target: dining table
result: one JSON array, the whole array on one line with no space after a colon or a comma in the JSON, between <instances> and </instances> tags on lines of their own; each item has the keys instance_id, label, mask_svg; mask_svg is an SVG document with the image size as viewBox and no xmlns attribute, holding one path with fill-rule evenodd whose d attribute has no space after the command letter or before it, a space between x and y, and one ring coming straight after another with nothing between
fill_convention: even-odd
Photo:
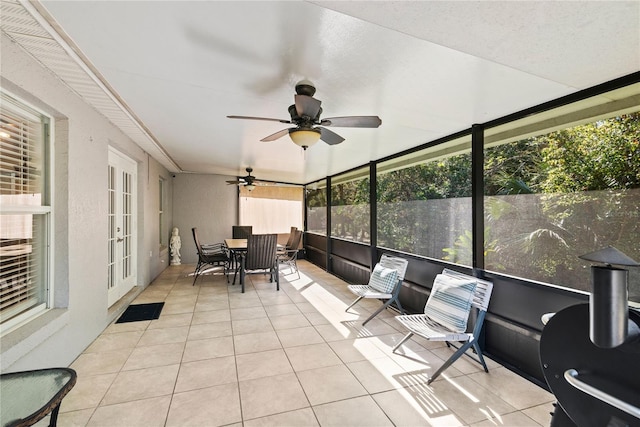
<instances>
[{"instance_id":1,"label":"dining table","mask_svg":"<svg viewBox=\"0 0 640 427\"><path fill-rule=\"evenodd\" d=\"M0 376L0 427L19 427L33 425L50 414L49 427L56 426L59 409L63 399L76 383L77 374L72 368L49 368L1 374Z\"/></svg>"},{"instance_id":2,"label":"dining table","mask_svg":"<svg viewBox=\"0 0 640 427\"><path fill-rule=\"evenodd\" d=\"M224 240L224 242L228 249L233 252L234 251L246 251L247 247L247 239L245 238L229 238Z\"/></svg>"}]
</instances>

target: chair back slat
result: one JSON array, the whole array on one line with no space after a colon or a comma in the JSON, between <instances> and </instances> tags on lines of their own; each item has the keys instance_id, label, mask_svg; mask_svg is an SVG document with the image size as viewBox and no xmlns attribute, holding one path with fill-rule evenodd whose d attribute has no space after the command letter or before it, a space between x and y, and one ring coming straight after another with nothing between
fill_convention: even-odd
<instances>
[{"instance_id":1,"label":"chair back slat","mask_svg":"<svg viewBox=\"0 0 640 427\"><path fill-rule=\"evenodd\" d=\"M462 273L447 269L444 269L443 273L450 276L454 277L458 277L466 279L473 278L476 282L476 287L472 304L472 306L482 311L487 311L491 296L493 286L492 282L481 279Z\"/></svg>"},{"instance_id":2,"label":"chair back slat","mask_svg":"<svg viewBox=\"0 0 640 427\"><path fill-rule=\"evenodd\" d=\"M404 258L396 257L390 256L392 255L383 254L381 258L380 263L383 267L395 269L398 273L398 280L403 281L405 276L408 265L408 260Z\"/></svg>"},{"instance_id":3,"label":"chair back slat","mask_svg":"<svg viewBox=\"0 0 640 427\"><path fill-rule=\"evenodd\" d=\"M248 236L247 241L247 250L245 264L245 268L248 270L261 269L268 269L273 267L277 256L277 234L253 234Z\"/></svg>"},{"instance_id":4,"label":"chair back slat","mask_svg":"<svg viewBox=\"0 0 640 427\"><path fill-rule=\"evenodd\" d=\"M253 234L252 233L252 226L232 226L232 237L235 239L247 239L249 235Z\"/></svg>"}]
</instances>

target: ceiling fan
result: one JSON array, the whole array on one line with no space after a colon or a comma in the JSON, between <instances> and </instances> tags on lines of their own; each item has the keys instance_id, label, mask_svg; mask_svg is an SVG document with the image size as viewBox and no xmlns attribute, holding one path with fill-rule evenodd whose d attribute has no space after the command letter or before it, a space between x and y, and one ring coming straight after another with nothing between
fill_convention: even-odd
<instances>
[{"instance_id":1,"label":"ceiling fan","mask_svg":"<svg viewBox=\"0 0 640 427\"><path fill-rule=\"evenodd\" d=\"M288 134L295 144L300 146L305 150L321 139L329 145L335 145L344 141L343 137L326 128L330 126L337 127L349 127L376 128L381 125L381 119L377 116L346 116L321 119L320 117L322 112L321 101L313 98L316 89L310 81L302 80L295 85L296 94L294 98L295 103L288 108L291 120L231 115L227 118L272 121L295 125L295 127L281 130L262 139L263 142L271 142Z\"/></svg>"},{"instance_id":2,"label":"ceiling fan","mask_svg":"<svg viewBox=\"0 0 640 427\"><path fill-rule=\"evenodd\" d=\"M250 167L247 167L246 170L248 175L243 177L239 177L238 180L226 180L227 184L237 185L244 186L249 191L253 191L257 185L270 185L271 183L266 182L258 180L255 176L251 175L251 172L254 170Z\"/></svg>"}]
</instances>

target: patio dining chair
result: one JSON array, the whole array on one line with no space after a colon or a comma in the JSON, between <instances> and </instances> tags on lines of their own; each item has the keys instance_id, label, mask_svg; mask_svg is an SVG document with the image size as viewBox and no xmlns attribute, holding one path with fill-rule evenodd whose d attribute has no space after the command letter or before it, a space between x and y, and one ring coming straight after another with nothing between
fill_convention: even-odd
<instances>
[{"instance_id":1,"label":"patio dining chair","mask_svg":"<svg viewBox=\"0 0 640 427\"><path fill-rule=\"evenodd\" d=\"M296 236L295 231L299 230L296 228L298 227L292 226L290 230L290 235L289 233L288 239L286 243L285 247L289 247L292 246L293 242L293 240L295 237Z\"/></svg>"},{"instance_id":2,"label":"patio dining chair","mask_svg":"<svg viewBox=\"0 0 640 427\"><path fill-rule=\"evenodd\" d=\"M393 349L394 354L409 339L415 334L431 341L445 341L448 347L453 346L457 349L436 371L428 381L428 385L462 355L466 354L475 361L481 364L485 372L488 372L478 341L489 304L493 286L491 282L446 269L436 276L432 289L424 309L424 314L402 315L395 318L410 331ZM473 326L469 329L468 320L472 309L478 310ZM474 351L475 357L467 352L471 347ZM454 342L460 343L454 346Z\"/></svg>"},{"instance_id":3,"label":"patio dining chair","mask_svg":"<svg viewBox=\"0 0 640 427\"><path fill-rule=\"evenodd\" d=\"M403 258L383 254L380 261L374 268L367 285L349 285L347 289L357 296L356 300L345 309L346 312L357 303L363 299L378 299L383 303L382 306L363 322L363 326L393 303L395 303L401 314L405 312L399 300L399 295L405 275L408 264L408 260Z\"/></svg>"},{"instance_id":4,"label":"patio dining chair","mask_svg":"<svg viewBox=\"0 0 640 427\"><path fill-rule=\"evenodd\" d=\"M237 239L244 239L248 238L248 236L252 234L252 226L238 226L234 225L233 227L232 225L232 238Z\"/></svg>"},{"instance_id":5,"label":"patio dining chair","mask_svg":"<svg viewBox=\"0 0 640 427\"><path fill-rule=\"evenodd\" d=\"M247 274L265 273L270 275L270 283L275 280L277 290L279 290L279 274L277 256L277 234L253 234L248 236L247 243L247 250L241 254L240 267L240 282L243 294L245 290L245 278Z\"/></svg>"},{"instance_id":6,"label":"patio dining chair","mask_svg":"<svg viewBox=\"0 0 640 427\"><path fill-rule=\"evenodd\" d=\"M298 272L297 261L298 253L300 244L302 237L302 231L296 229L292 231L292 235L284 249L278 251L278 263L283 264L289 265L292 271Z\"/></svg>"},{"instance_id":7,"label":"patio dining chair","mask_svg":"<svg viewBox=\"0 0 640 427\"><path fill-rule=\"evenodd\" d=\"M193 227L192 232L197 251L198 261L194 273L194 280L192 285L195 285L197 279L205 270L207 266L215 267L216 266L223 266L223 273L227 278L228 283L228 273L230 266L230 259L226 248L223 243L215 244L202 245L199 240L197 232L197 228Z\"/></svg>"}]
</instances>

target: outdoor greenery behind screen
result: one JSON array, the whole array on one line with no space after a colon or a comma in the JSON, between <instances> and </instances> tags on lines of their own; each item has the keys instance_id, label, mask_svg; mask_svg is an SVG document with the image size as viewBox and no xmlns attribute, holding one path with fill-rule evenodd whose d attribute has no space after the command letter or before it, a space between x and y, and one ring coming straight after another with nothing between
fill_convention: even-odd
<instances>
[{"instance_id":1,"label":"outdoor greenery behind screen","mask_svg":"<svg viewBox=\"0 0 640 427\"><path fill-rule=\"evenodd\" d=\"M640 113L636 112L507 143L499 143L485 149L484 180L485 269L537 281L588 291L591 283L589 262L581 261L578 256L612 245L638 262L640 258ZM377 200L378 246L471 266L471 157L469 144L461 144L460 153L439 157L401 169L379 173L377 177ZM369 244L369 178L350 180L333 185L331 207L332 223L331 236ZM309 192L308 231L326 234L326 190L322 188ZM629 267L630 300L640 302L640 268Z\"/></svg>"}]
</instances>

